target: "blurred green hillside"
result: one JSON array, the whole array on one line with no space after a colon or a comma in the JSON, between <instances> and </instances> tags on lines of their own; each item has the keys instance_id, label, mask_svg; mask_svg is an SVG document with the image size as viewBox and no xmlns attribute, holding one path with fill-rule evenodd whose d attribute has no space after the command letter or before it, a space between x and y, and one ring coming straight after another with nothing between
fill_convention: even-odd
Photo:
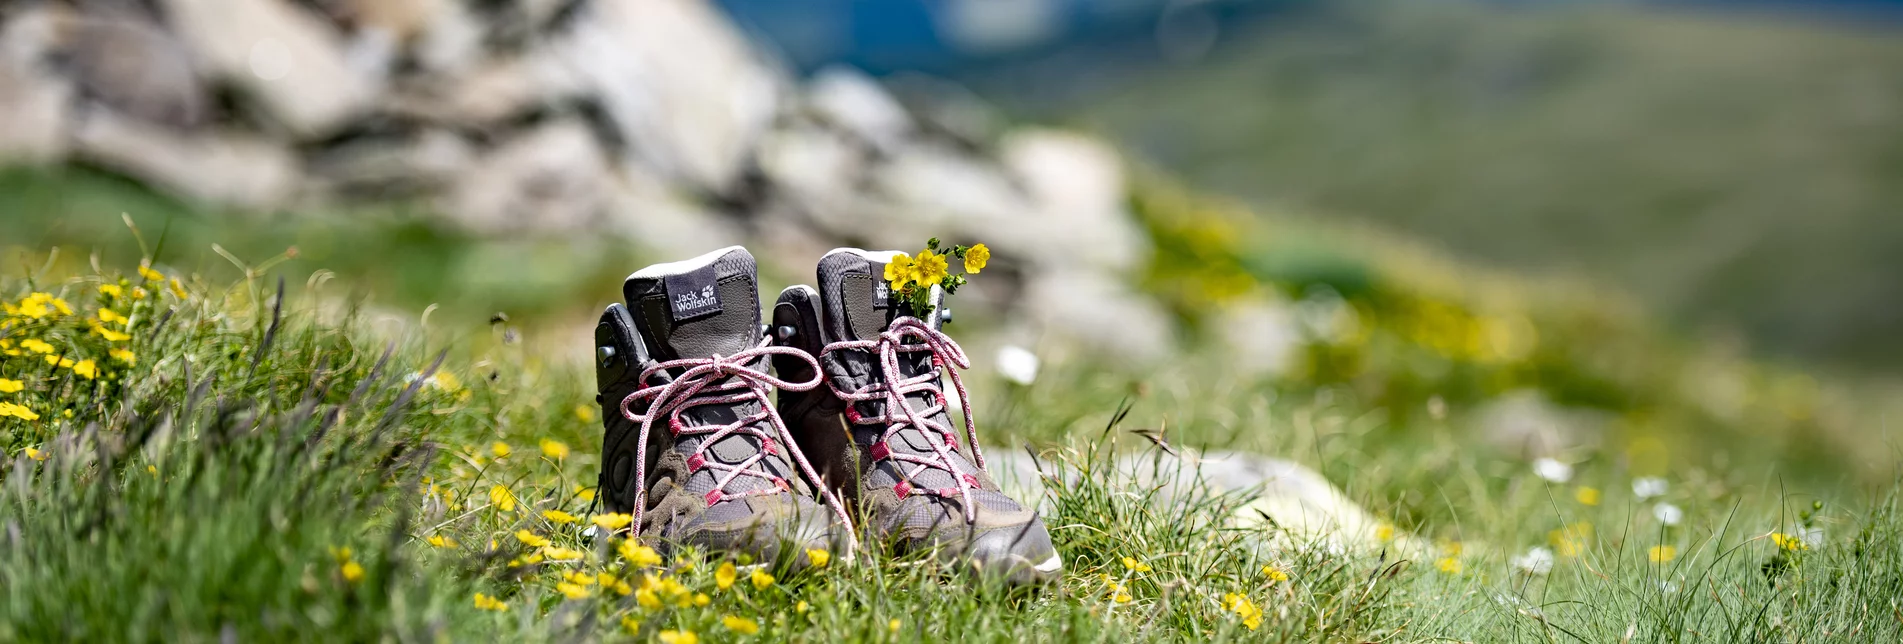
<instances>
[{"instance_id":1,"label":"blurred green hillside","mask_svg":"<svg viewBox=\"0 0 1903 644\"><path fill-rule=\"evenodd\" d=\"M1885 371L1903 361L1903 217L1903 39L1890 27L1763 12L1615 7L1590 2L1533 9L1438 3L1332 3L1226 33L1207 60L1156 66L1070 97L1046 91L993 91L1024 115L1083 123L1115 138L1200 187L1243 197L1267 209L1311 212L1375 222L1478 260L1537 273L1590 277L1629 291L1682 330L1739 330L1759 349ZM986 79L991 89L1079 85L1039 82L1064 61L1026 66Z\"/></svg>"}]
</instances>

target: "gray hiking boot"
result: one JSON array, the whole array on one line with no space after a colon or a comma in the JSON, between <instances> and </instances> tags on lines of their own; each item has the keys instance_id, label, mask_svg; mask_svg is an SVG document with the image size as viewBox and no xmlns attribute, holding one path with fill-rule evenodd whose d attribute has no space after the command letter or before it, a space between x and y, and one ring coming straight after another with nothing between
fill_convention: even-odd
<instances>
[{"instance_id":1,"label":"gray hiking boot","mask_svg":"<svg viewBox=\"0 0 1903 644\"><path fill-rule=\"evenodd\" d=\"M839 248L820 259L817 290L800 285L784 290L776 303L772 327L782 343L817 355L828 386L805 392L781 392L779 406L803 452L812 457L822 479L862 511L863 532L900 552L936 550L942 559L971 566L976 572L1018 583L1044 582L1058 577L1062 563L1037 513L1005 495L984 471L967 404L966 441L961 445L949 414L941 367L962 400L964 389L954 369L969 366L959 346L940 332L940 308L920 320L889 303L883 267L894 253ZM814 378L815 366L789 357L775 356L777 374L794 381Z\"/></svg>"},{"instance_id":2,"label":"gray hiking boot","mask_svg":"<svg viewBox=\"0 0 1903 644\"><path fill-rule=\"evenodd\" d=\"M802 390L820 386L816 377L793 383L767 374L769 357L814 363L812 356L762 341L755 261L746 250L733 246L685 261L650 266L632 275L623 283L627 306L609 305L596 329L598 397L605 425L599 497L610 511L632 513L641 539L664 549L688 543L710 552L743 553L760 562L787 561L798 567L808 564L808 549L849 554L854 537L847 514L830 490L811 484L818 479L768 398L775 389Z\"/></svg>"}]
</instances>

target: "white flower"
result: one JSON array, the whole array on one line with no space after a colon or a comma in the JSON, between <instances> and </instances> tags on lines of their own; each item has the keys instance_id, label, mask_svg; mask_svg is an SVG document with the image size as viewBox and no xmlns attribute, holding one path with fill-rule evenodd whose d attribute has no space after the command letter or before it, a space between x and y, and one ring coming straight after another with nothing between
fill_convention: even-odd
<instances>
[{"instance_id":1,"label":"white flower","mask_svg":"<svg viewBox=\"0 0 1903 644\"><path fill-rule=\"evenodd\" d=\"M1570 465L1548 457L1543 457L1536 460L1533 465L1534 473L1541 478L1553 483L1565 483L1573 477L1573 469Z\"/></svg>"},{"instance_id":2,"label":"white flower","mask_svg":"<svg viewBox=\"0 0 1903 644\"><path fill-rule=\"evenodd\" d=\"M1529 549L1526 553L1513 557L1509 563L1516 569L1535 575L1545 575L1551 571L1555 558L1554 553L1546 547L1536 547Z\"/></svg>"},{"instance_id":3,"label":"white flower","mask_svg":"<svg viewBox=\"0 0 1903 644\"><path fill-rule=\"evenodd\" d=\"M1653 514L1656 519L1662 523L1669 526L1674 526L1679 524L1683 517L1683 511L1678 507L1670 503L1664 502L1660 502L1653 507Z\"/></svg>"},{"instance_id":4,"label":"white flower","mask_svg":"<svg viewBox=\"0 0 1903 644\"><path fill-rule=\"evenodd\" d=\"M1035 354L1023 348L1013 345L1007 345L999 349L996 358L997 372L1007 380L1022 385L1031 385L1036 379L1039 368L1039 360Z\"/></svg>"},{"instance_id":5,"label":"white flower","mask_svg":"<svg viewBox=\"0 0 1903 644\"><path fill-rule=\"evenodd\" d=\"M1642 477L1633 480L1632 485L1633 493L1642 500L1662 496L1667 493L1669 487L1667 482L1663 479L1658 477Z\"/></svg>"}]
</instances>

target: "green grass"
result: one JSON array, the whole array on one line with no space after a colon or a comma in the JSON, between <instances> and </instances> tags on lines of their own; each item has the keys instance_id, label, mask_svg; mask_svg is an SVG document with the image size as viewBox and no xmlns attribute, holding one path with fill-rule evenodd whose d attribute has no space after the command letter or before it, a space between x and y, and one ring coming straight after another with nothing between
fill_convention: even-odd
<instances>
[{"instance_id":1,"label":"green grass","mask_svg":"<svg viewBox=\"0 0 1903 644\"><path fill-rule=\"evenodd\" d=\"M1676 457L1664 473L1684 522L1665 527L1629 492L1634 466L1616 444L1578 452L1579 475L1568 485L1542 482L1520 458L1487 448L1455 422L1397 418L1351 382L1309 387L1233 373L1214 351L1138 375L1077 361L1055 367L1030 388L1008 389L982 368L974 376L985 435L996 450L1028 442L1047 465L1083 472L1053 496L1048 520L1067 568L1061 584L1030 595L974 583L930 563L873 553L813 573L718 588L718 557L685 556L642 571L679 583L678 597L657 584L658 609L595 584L581 600L559 594L568 571L640 579L609 542L590 543L542 513L559 509L588 519L579 487L593 480L597 429L586 367L540 359L520 341L445 325L401 331L373 324L322 291L279 298L267 277L222 285L191 279L181 295L138 278L78 271L0 277L0 298L12 304L39 290L68 301L74 314L10 315L2 332L14 347L32 337L101 367L91 380L34 352L0 357L0 375L26 384L0 399L36 410L39 420L0 419L5 459L0 487L0 640L590 639L644 638L689 629L710 642L742 639L722 624L727 615L754 620L763 639L817 641L971 640L1528 641L1894 641L1903 635L1903 529L1894 482L1866 477L1795 481L1778 460L1747 449L1727 463ZM1435 546L1412 553L1365 534L1271 551L1263 531L1236 527L1247 499L1190 488L1166 503L1156 489L1113 473L1108 458L1151 447L1127 430L1165 426L1174 445L1278 453L1320 470L1379 515ZM1546 575L1519 573L1506 560L1533 547L1567 547ZM1814 548L1784 551L1766 535L1809 527L1823 530ZM131 317L125 341L89 329L102 306ZM562 563L514 536L525 529L582 558ZM1245 596L1263 615L1251 631L1230 596ZM99 284L149 287L143 299L101 294ZM497 597L505 611L478 610L474 593ZM493 487L509 489L517 509L497 508ZM112 362L113 347L134 351L136 367ZM1670 561L1647 560L1657 545L1676 549ZM1580 487L1598 491L1596 506L1579 502Z\"/></svg>"}]
</instances>

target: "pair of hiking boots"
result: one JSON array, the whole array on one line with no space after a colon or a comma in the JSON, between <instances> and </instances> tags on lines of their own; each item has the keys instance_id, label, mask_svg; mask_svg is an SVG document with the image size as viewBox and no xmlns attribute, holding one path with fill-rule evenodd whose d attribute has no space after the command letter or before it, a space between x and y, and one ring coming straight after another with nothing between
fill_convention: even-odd
<instances>
[{"instance_id":1,"label":"pair of hiking boots","mask_svg":"<svg viewBox=\"0 0 1903 644\"><path fill-rule=\"evenodd\" d=\"M645 267L624 281L625 305L609 305L595 331L598 388L605 426L599 496L611 511L633 513L640 538L663 549L686 545L799 567L810 565L810 551L850 555L864 538L901 553L926 551L985 576L1026 584L1053 579L1062 564L1035 512L1002 493L985 471L966 403L965 442L961 445L950 416L941 368L964 404L965 390L954 369L970 366L960 347L940 330L947 315L935 293L933 310L921 320L890 296L883 267L897 253L838 248L818 262L817 289L800 284L780 292L769 326L763 327L755 260L745 248L729 247L691 259Z\"/></svg>"}]
</instances>

